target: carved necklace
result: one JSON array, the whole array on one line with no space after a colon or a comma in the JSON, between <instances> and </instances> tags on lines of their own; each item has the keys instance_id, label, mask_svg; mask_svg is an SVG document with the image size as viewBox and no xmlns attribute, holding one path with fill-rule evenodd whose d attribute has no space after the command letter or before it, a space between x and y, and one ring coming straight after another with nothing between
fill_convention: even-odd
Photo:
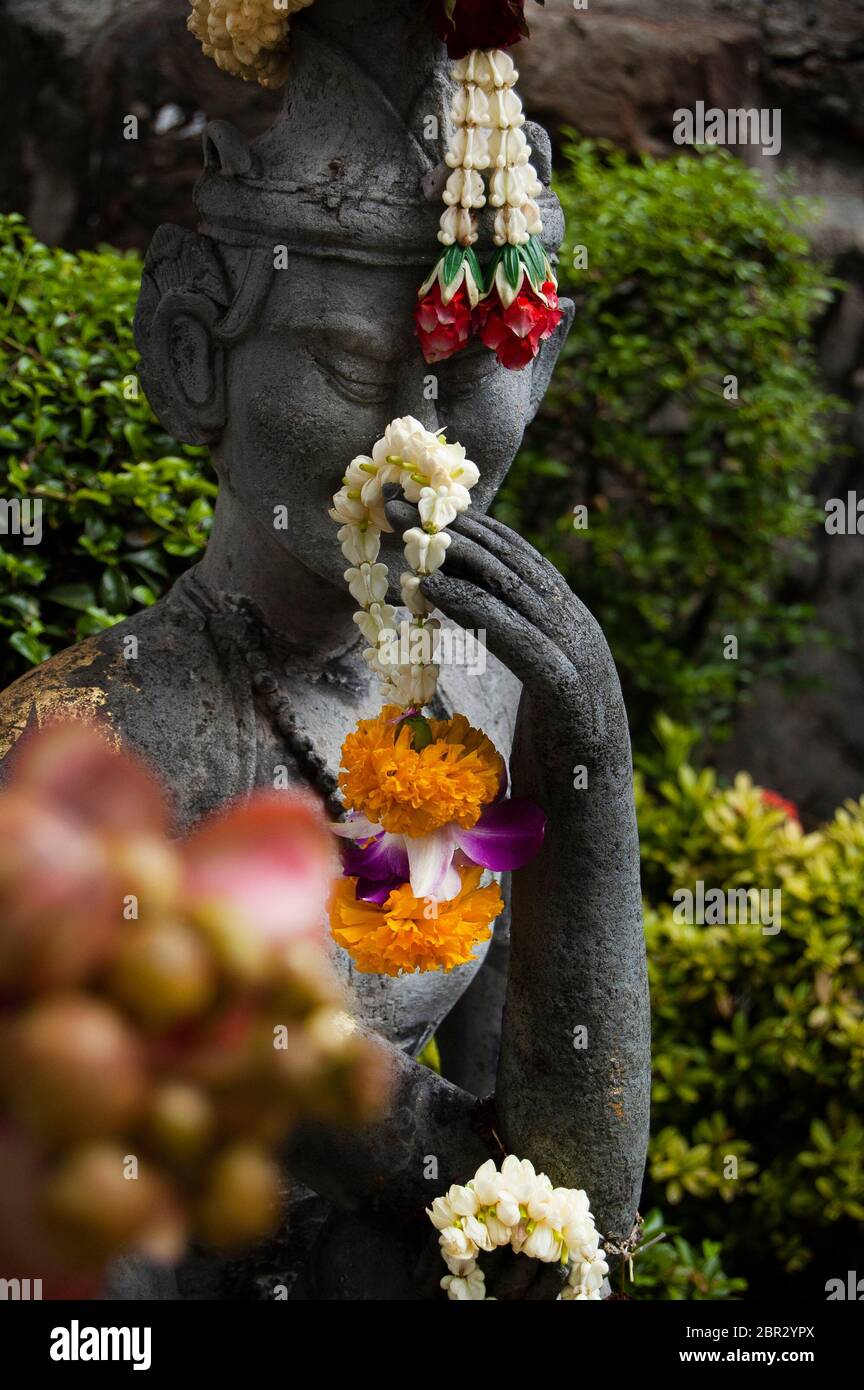
<instances>
[{"instance_id":1,"label":"carved necklace","mask_svg":"<svg viewBox=\"0 0 864 1390\"><path fill-rule=\"evenodd\" d=\"M285 692L268 656L269 646L265 621L255 606L242 596L217 593L204 584L193 570L183 575L175 587L205 619L209 634L225 666L230 668L238 656L245 668L255 705L264 715L275 737L284 744L295 765L298 778L318 792L325 804L329 815L336 820L345 812L338 796L338 784L310 737L299 728L293 710L292 700ZM308 658L309 648L297 644L296 655ZM325 668L322 672L323 679L329 681L339 679ZM347 655L359 641L359 635L339 655ZM212 621L217 617L227 621Z\"/></svg>"}]
</instances>

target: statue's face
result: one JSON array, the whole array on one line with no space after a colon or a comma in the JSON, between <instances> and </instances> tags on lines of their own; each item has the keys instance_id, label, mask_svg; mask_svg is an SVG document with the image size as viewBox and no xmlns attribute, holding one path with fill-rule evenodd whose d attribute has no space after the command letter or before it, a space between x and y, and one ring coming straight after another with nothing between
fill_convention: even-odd
<instances>
[{"instance_id":1,"label":"statue's face","mask_svg":"<svg viewBox=\"0 0 864 1390\"><path fill-rule=\"evenodd\" d=\"M391 420L411 413L430 429L446 428L448 440L462 443L482 475L472 494L476 508L487 508L504 478L520 444L528 414L532 371L508 372L479 344L436 366L425 364L413 331L412 313L418 282L417 267L381 268L309 257L292 259L288 269L274 272L263 318L228 355L228 424L216 454L220 470L240 502L268 529L286 506L289 514L287 529L275 529L276 538L319 576L340 583L345 566L328 509L348 464L357 454L368 454Z\"/></svg>"}]
</instances>

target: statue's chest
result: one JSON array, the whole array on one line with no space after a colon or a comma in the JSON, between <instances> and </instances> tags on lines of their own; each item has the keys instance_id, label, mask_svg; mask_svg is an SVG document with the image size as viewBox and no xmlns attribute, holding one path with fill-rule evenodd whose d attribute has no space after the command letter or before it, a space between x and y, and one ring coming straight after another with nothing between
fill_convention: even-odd
<instances>
[{"instance_id":1,"label":"statue's chest","mask_svg":"<svg viewBox=\"0 0 864 1390\"><path fill-rule=\"evenodd\" d=\"M325 673L311 673L298 669L280 671L276 690L260 692L256 701L256 763L254 781L259 786L283 786L299 780L312 784L324 797L336 786L343 740L361 718L372 718L381 710L377 682L369 678L364 663L355 659L332 663ZM434 1032L470 984L485 957L486 946L478 947L475 961L447 973L439 972L393 977L358 973L346 952L330 942L334 963L352 992L358 1017L404 1050L416 1053ZM489 735L505 757L509 756L519 694L518 682L490 657L483 676L457 669L443 670L439 688L447 713L458 711Z\"/></svg>"}]
</instances>

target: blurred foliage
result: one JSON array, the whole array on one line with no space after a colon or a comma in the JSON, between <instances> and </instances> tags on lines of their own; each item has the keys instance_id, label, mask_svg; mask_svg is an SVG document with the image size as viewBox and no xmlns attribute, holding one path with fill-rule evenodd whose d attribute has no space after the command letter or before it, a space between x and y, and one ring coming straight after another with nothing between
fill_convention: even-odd
<instances>
[{"instance_id":1,"label":"blurred foliage","mask_svg":"<svg viewBox=\"0 0 864 1390\"><path fill-rule=\"evenodd\" d=\"M620 670L636 737L646 734L657 710L683 720L698 719L720 731L756 679L780 675L807 629L809 611L781 592L791 562L804 554L808 528L824 520L806 490L829 445L828 411L841 407L821 390L809 335L812 321L831 299L835 284L813 260L799 228L813 212L797 199L771 197L757 174L723 151L630 163L623 154L573 139L565 145L566 168L557 185L569 229L561 258L561 291L576 301L576 318L543 406L495 509L553 559L582 599L600 615ZM723 659L723 636L738 636L739 660ZM587 529L574 529L574 506L587 506ZM723 396L727 377L737 377L738 400ZM574 269L574 250L587 248L587 268Z\"/></svg>"},{"instance_id":2,"label":"blurred foliage","mask_svg":"<svg viewBox=\"0 0 864 1390\"><path fill-rule=\"evenodd\" d=\"M847 802L830 823L809 834L743 774L724 787L710 768L697 772L687 760L697 736L661 717L657 725L658 751L641 756L636 780L654 1038L653 1133L649 1162L648 1199L673 1209L686 1236L723 1240L724 1260L749 1277L758 1268L768 1277L804 1270L817 1255L839 1269L852 1268L864 1213L864 802ZM673 892L702 882L709 887L782 889L781 931L766 935L759 925L691 925L674 920Z\"/></svg>"},{"instance_id":3,"label":"blurred foliage","mask_svg":"<svg viewBox=\"0 0 864 1390\"><path fill-rule=\"evenodd\" d=\"M746 1279L728 1276L722 1266L722 1250L719 1242L704 1239L696 1248L667 1222L658 1208L648 1213L642 1233L641 1248L634 1258L632 1282L625 1265L612 1278L630 1298L648 1301L724 1301L735 1300L747 1291ZM665 1238L657 1241L662 1232Z\"/></svg>"},{"instance_id":4,"label":"blurred foliage","mask_svg":"<svg viewBox=\"0 0 864 1390\"><path fill-rule=\"evenodd\" d=\"M19 215L0 216L0 496L42 499L44 543L28 547L18 538L3 538L0 561L0 687L69 643L117 622L135 608L153 603L203 547L211 522L216 487L204 463L207 451L179 445L162 431L139 387L132 324L141 273L140 259L107 249L73 254L37 243Z\"/></svg>"}]
</instances>

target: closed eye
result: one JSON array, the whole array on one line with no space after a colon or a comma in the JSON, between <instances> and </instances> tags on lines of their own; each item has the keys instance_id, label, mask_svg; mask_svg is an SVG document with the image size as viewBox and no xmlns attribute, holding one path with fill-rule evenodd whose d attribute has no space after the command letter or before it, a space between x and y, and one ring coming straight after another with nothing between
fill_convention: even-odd
<instances>
[{"instance_id":1,"label":"closed eye","mask_svg":"<svg viewBox=\"0 0 864 1390\"><path fill-rule=\"evenodd\" d=\"M394 379L389 370L382 362L372 358L364 358L342 353L319 355L313 351L311 355L319 369L335 386L344 397L357 403L374 404L385 402L393 391Z\"/></svg>"}]
</instances>

